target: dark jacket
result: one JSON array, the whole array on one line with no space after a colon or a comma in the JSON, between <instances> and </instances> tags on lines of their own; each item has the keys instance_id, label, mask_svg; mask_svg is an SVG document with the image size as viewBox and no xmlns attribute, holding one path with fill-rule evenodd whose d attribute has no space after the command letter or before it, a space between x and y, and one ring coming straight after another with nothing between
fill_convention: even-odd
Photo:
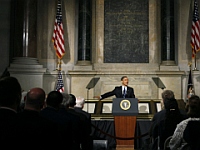
<instances>
[{"instance_id":1,"label":"dark jacket","mask_svg":"<svg viewBox=\"0 0 200 150\"><path fill-rule=\"evenodd\" d=\"M18 137L18 128L17 124L18 122L17 113L12 110L8 109L0 108L0 145L2 146L6 146L7 149L14 149L18 143L17 141ZM15 142L17 143L14 143Z\"/></svg>"},{"instance_id":2,"label":"dark jacket","mask_svg":"<svg viewBox=\"0 0 200 150\"><path fill-rule=\"evenodd\" d=\"M104 99L111 96L115 95L117 99L118 98L123 98L122 87L123 86L117 86L119 87L114 87L116 88L112 91L106 93L102 95L101 94L101 99ZM126 93L125 98L135 98L134 89L131 87L127 86L127 90Z\"/></svg>"},{"instance_id":3,"label":"dark jacket","mask_svg":"<svg viewBox=\"0 0 200 150\"><path fill-rule=\"evenodd\" d=\"M72 135L73 133L71 129L72 129L72 124L70 118L71 117L64 116L58 112L59 111L52 107L48 107L44 108L44 109L40 111L40 115L45 118L57 124L58 128L58 131L61 137L61 141L59 142L64 143L66 143L62 146L67 149L72 150L72 148L70 146L73 141Z\"/></svg>"},{"instance_id":4,"label":"dark jacket","mask_svg":"<svg viewBox=\"0 0 200 150\"><path fill-rule=\"evenodd\" d=\"M183 134L183 138L190 146L192 150L199 150L200 148L200 121L189 121L185 129Z\"/></svg>"},{"instance_id":5,"label":"dark jacket","mask_svg":"<svg viewBox=\"0 0 200 150\"><path fill-rule=\"evenodd\" d=\"M19 122L19 131L20 133L18 138L24 143L27 144L29 143L30 147L34 149L40 148L38 149L50 149L56 147L58 148L60 145L60 139L61 139L59 134L57 125L51 121L39 115L39 112L30 110L23 110L23 112L19 113L18 112Z\"/></svg>"}]
</instances>

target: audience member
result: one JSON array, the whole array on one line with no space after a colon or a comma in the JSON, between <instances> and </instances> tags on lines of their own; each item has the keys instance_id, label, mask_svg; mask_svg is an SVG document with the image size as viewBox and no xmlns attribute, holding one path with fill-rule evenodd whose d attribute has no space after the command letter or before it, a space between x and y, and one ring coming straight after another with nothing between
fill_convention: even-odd
<instances>
[{"instance_id":1,"label":"audience member","mask_svg":"<svg viewBox=\"0 0 200 150\"><path fill-rule=\"evenodd\" d=\"M155 124L152 134L153 144L151 149L153 150L157 150L159 146L159 148L160 150L164 150L164 144L166 139L170 136L172 136L177 125L179 123L186 118L182 115L179 110L177 100L172 97L173 98L169 98L165 97L164 100L164 107L166 111L164 118L162 120Z\"/></svg>"},{"instance_id":2,"label":"audience member","mask_svg":"<svg viewBox=\"0 0 200 150\"><path fill-rule=\"evenodd\" d=\"M59 113L65 117L66 117L66 121L67 120L70 118L71 125L72 124L70 129L69 129L72 133L72 137L70 137L74 140L73 141L70 146L72 149L73 150L80 150L81 138L82 133L81 132L81 126L84 126L81 123L80 117L79 116L74 114L67 110L69 110L69 103L70 95L66 93L62 93L63 97L63 101L61 105L61 107L59 111Z\"/></svg>"},{"instance_id":3,"label":"audience member","mask_svg":"<svg viewBox=\"0 0 200 150\"><path fill-rule=\"evenodd\" d=\"M39 115L39 113L43 107L44 106L45 98L45 91L41 88L32 88L27 94L27 98L26 98L24 110L18 114L20 121L19 128L20 126L20 132L19 139L25 144L31 144L31 148L34 149L48 149L57 148L61 145L59 144L60 138L59 133L58 133L56 124Z\"/></svg>"},{"instance_id":4,"label":"audience member","mask_svg":"<svg viewBox=\"0 0 200 150\"><path fill-rule=\"evenodd\" d=\"M189 127L191 127L193 126L193 122L198 121L200 121L200 98L196 95L192 95L189 99L188 104L189 108L188 113L187 112L189 118L182 121L178 124L175 130L171 140L170 139L169 145L171 150L176 150L182 147L186 142L183 136L183 134L188 124L189 124ZM186 132L185 135L186 139L188 139L187 137L188 135ZM191 133L194 132L192 133L196 132L194 130L198 130L199 129L194 129ZM193 143L194 142L190 143L191 141L189 140L187 141L191 144L195 144ZM199 138L197 137L193 137L193 139L195 138ZM192 139L193 134L192 136L190 136ZM193 145L194 147L197 145ZM188 123L191 122L192 124ZM187 130L185 131L187 132Z\"/></svg>"},{"instance_id":5,"label":"audience member","mask_svg":"<svg viewBox=\"0 0 200 150\"><path fill-rule=\"evenodd\" d=\"M165 108L160 111L154 114L153 118L152 119L152 124L150 128L149 134L151 135L149 136L152 136L152 132L155 125L162 120L163 120L164 117L165 119L166 111L164 104L165 104L164 101L166 99L175 99L175 96L173 91L169 90L164 90L162 94L161 93L162 98L161 103L163 103L163 107ZM181 114L183 114L185 117L186 119L186 115L187 116L185 111L181 110L179 110Z\"/></svg>"},{"instance_id":6,"label":"audience member","mask_svg":"<svg viewBox=\"0 0 200 150\"><path fill-rule=\"evenodd\" d=\"M191 149L192 150L200 150L200 121L189 121L185 129L183 134L183 138L186 142L187 143L188 143Z\"/></svg>"},{"instance_id":7,"label":"audience member","mask_svg":"<svg viewBox=\"0 0 200 150\"><path fill-rule=\"evenodd\" d=\"M83 114L88 118L89 124L91 123L91 114L83 110L85 102L85 99L82 97L77 97L76 100L76 105L74 107L75 111L76 111Z\"/></svg>"},{"instance_id":8,"label":"audience member","mask_svg":"<svg viewBox=\"0 0 200 150\"><path fill-rule=\"evenodd\" d=\"M18 121L17 115L17 111L20 104L21 96L21 86L17 79L14 77L9 77L4 77L0 79L0 145L6 149L16 148L17 144L18 135L17 133L18 129L16 125Z\"/></svg>"},{"instance_id":9,"label":"audience member","mask_svg":"<svg viewBox=\"0 0 200 150\"><path fill-rule=\"evenodd\" d=\"M83 142L88 145L84 145L81 147L85 147L83 146L87 147L82 149L86 149L87 148L88 150L93 148L91 146L93 145L92 141L93 143L91 136L90 137L91 131L91 114L83 110L84 105L85 103L85 99L82 97L77 97L76 100L76 106L75 104L74 109L75 111L84 115L87 117L86 124L87 122L87 128L84 129L86 129L85 134L86 138L83 138L87 141Z\"/></svg>"},{"instance_id":10,"label":"audience member","mask_svg":"<svg viewBox=\"0 0 200 150\"><path fill-rule=\"evenodd\" d=\"M61 143L65 143L65 145L63 145L63 148L67 148L68 150L72 150L72 147L71 149L70 145L73 141L72 137L71 139L72 134L71 127L70 118L65 117L58 112L60 110L61 104L63 100L63 96L60 92L56 91L50 91L52 92L48 93L46 100L46 107L40 111L40 115L54 122L58 125L58 130L61 136Z\"/></svg>"},{"instance_id":11,"label":"audience member","mask_svg":"<svg viewBox=\"0 0 200 150\"><path fill-rule=\"evenodd\" d=\"M92 146L89 145L92 143L88 143L87 138L89 138L89 137L88 133L89 135L91 130L91 126L88 122L87 116L82 113L79 113L77 110L76 112L74 108L76 104L76 98L73 94L69 94L69 99L68 103L69 101L68 105L69 107L68 112L72 114L80 117L81 125L83 126L80 126L81 132L82 133L81 136L81 145L80 145L82 150L90 150Z\"/></svg>"},{"instance_id":12,"label":"audience member","mask_svg":"<svg viewBox=\"0 0 200 150\"><path fill-rule=\"evenodd\" d=\"M64 100L63 101L65 108L66 109L61 109L62 113L67 115L70 116L73 121L74 125L72 129L73 129L74 133L73 135L77 135L74 137L76 142L74 145L77 148L75 149L90 150L92 146L90 145L88 145L86 138L88 138L87 134L88 130L88 128L87 117L83 114L76 111L75 110L74 108L76 104L76 98L73 94L69 94L63 93L62 92Z\"/></svg>"}]
</instances>

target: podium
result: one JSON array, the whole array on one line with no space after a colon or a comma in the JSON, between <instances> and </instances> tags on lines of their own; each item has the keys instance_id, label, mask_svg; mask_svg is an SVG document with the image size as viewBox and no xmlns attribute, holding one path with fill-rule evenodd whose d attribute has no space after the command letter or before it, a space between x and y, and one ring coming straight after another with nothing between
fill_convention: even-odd
<instances>
[{"instance_id":1,"label":"podium","mask_svg":"<svg viewBox=\"0 0 200 150\"><path fill-rule=\"evenodd\" d=\"M113 101L112 113L114 117L115 131L115 135L116 137L125 138L129 138L134 137L135 133L136 123L136 117L138 114L138 99L136 98L114 98ZM127 140L125 139L116 139L116 149L119 150L133 150L134 148L134 139Z\"/></svg>"}]
</instances>

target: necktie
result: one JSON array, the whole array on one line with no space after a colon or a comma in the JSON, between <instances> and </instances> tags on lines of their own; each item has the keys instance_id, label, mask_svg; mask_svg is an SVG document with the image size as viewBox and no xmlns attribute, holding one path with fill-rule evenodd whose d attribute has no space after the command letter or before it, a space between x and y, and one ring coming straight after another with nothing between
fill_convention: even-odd
<instances>
[{"instance_id":1,"label":"necktie","mask_svg":"<svg viewBox=\"0 0 200 150\"><path fill-rule=\"evenodd\" d=\"M126 90L124 86L123 94L123 98L125 98L126 92Z\"/></svg>"}]
</instances>

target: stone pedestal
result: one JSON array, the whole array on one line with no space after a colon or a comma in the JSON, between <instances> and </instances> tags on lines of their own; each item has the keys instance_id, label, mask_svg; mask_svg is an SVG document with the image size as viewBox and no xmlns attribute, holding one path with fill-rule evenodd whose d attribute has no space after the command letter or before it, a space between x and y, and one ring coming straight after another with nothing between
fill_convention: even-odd
<instances>
[{"instance_id":1,"label":"stone pedestal","mask_svg":"<svg viewBox=\"0 0 200 150\"><path fill-rule=\"evenodd\" d=\"M43 75L46 71L46 68L43 68L43 66L39 64L38 60L36 58L26 57L15 57L14 59L13 57L13 62L11 63L9 68L8 69L10 76L12 76L16 77L19 81L21 85L22 89L22 90L27 91L34 87L39 87L43 88Z\"/></svg>"}]
</instances>

